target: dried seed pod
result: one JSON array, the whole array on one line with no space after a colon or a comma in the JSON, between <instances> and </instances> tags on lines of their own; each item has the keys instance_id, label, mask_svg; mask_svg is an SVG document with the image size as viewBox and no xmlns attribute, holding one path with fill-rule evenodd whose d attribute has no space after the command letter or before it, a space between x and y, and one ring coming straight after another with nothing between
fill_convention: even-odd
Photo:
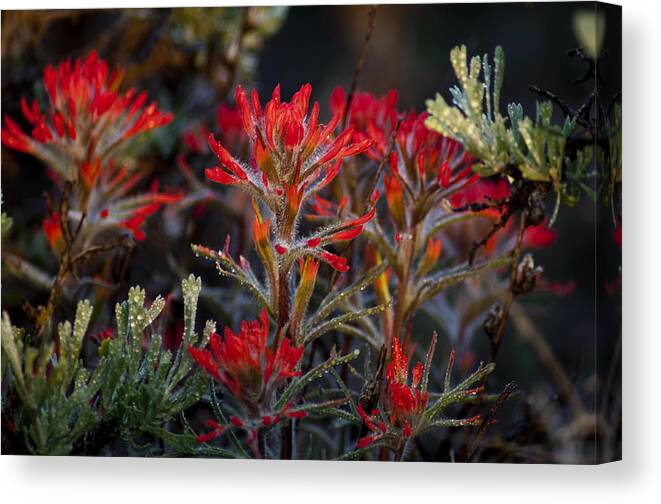
<instances>
[{"instance_id":1,"label":"dried seed pod","mask_svg":"<svg viewBox=\"0 0 661 504\"><path fill-rule=\"evenodd\" d=\"M502 319L504 315L504 310L502 305L497 303L493 305L490 309L487 317L483 324L484 331L490 339L493 339L497 332Z\"/></svg>"},{"instance_id":2,"label":"dried seed pod","mask_svg":"<svg viewBox=\"0 0 661 504\"><path fill-rule=\"evenodd\" d=\"M526 254L518 265L516 269L512 285L512 292L516 295L527 294L533 291L536 283L536 276L544 270L539 266L535 268L533 256L530 254Z\"/></svg>"},{"instance_id":3,"label":"dried seed pod","mask_svg":"<svg viewBox=\"0 0 661 504\"><path fill-rule=\"evenodd\" d=\"M534 191L529 197L527 202L528 210L526 225L529 226L537 226L543 223L546 215L546 208L541 193L538 191Z\"/></svg>"}]
</instances>

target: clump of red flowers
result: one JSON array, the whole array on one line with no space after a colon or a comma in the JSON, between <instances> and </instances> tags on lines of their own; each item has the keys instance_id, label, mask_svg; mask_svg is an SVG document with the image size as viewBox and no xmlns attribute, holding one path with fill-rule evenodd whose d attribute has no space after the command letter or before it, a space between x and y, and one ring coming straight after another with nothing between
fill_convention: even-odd
<instances>
[{"instance_id":1,"label":"clump of red flowers","mask_svg":"<svg viewBox=\"0 0 661 504\"><path fill-rule=\"evenodd\" d=\"M435 404L429 405L429 393L427 388L436 341L434 334L424 365L419 360L408 375L410 355L401 345L399 339L395 337L391 354L391 360L386 369L386 384L381 397L381 409L375 408L368 415L360 403L357 407L357 411L369 433L357 440L357 449L365 448L376 443L394 450L399 459L409 440L432 428L442 426L462 426L479 425L483 419L478 415L463 419L445 419L440 421L435 418L443 409L443 402L440 398ZM449 402L457 402L474 397L483 391L483 386L469 388L492 370L481 366L478 370L450 391L450 377L455 357L454 350L450 355L446 374L444 396L453 397Z\"/></svg>"},{"instance_id":2,"label":"clump of red flowers","mask_svg":"<svg viewBox=\"0 0 661 504\"><path fill-rule=\"evenodd\" d=\"M387 210L369 224L370 238L377 251L374 255L378 262L387 259L393 274L386 278L386 272L377 282L377 294L381 300L393 300L392 306L384 312L382 325L386 347L390 349L395 338L403 338L405 326L417 308L417 299L423 299L425 286L435 283L429 276L436 270L444 248L440 230L452 212L446 203L456 194L473 186L480 179L473 171L473 158L457 141L427 129L425 125L426 113L399 112L397 108L398 97L394 90L379 98L367 93L355 92L348 108L346 120L349 126L354 128L354 141L370 140L371 146L365 153L369 159L379 166L377 174L383 173L383 181ZM342 88L336 88L331 98L331 109L340 114L345 113L342 103L346 98ZM329 214L333 208L328 202L320 201L315 208L321 214ZM389 294L392 283L393 295Z\"/></svg>"},{"instance_id":3,"label":"clump of red flowers","mask_svg":"<svg viewBox=\"0 0 661 504\"><path fill-rule=\"evenodd\" d=\"M389 210L399 232L406 232L432 215L444 199L451 197L456 192L466 188L478 181L480 177L472 173L473 159L457 141L428 130L423 124L427 114L423 113L419 115L409 114L401 122L396 141L398 149L389 157L389 173L385 174L384 182Z\"/></svg>"},{"instance_id":4,"label":"clump of red flowers","mask_svg":"<svg viewBox=\"0 0 661 504\"><path fill-rule=\"evenodd\" d=\"M427 406L429 395L428 390L422 390L420 386L424 370L423 362L418 362L413 368L409 385L409 357L402 348L398 338L394 338L392 358L386 370L386 385L385 396L383 401L389 426L381 420L376 420L381 416L378 408L367 415L362 406L358 405L358 411L365 424L373 433L358 440L358 448L367 446L386 434L393 434L408 439L417 428L420 418Z\"/></svg>"},{"instance_id":5,"label":"clump of red flowers","mask_svg":"<svg viewBox=\"0 0 661 504\"><path fill-rule=\"evenodd\" d=\"M172 120L172 114L160 112L155 101L146 106L148 96L144 91L139 93L132 88L122 94L119 90L125 71L118 66L111 73L105 60L98 58L96 51L92 51L83 59L67 60L54 67L47 65L43 73L43 82L49 101L48 107L43 112L36 99L30 103L24 98L21 103L23 115L31 127L31 135L26 134L10 117L5 116L5 128L2 132L2 142L9 147L41 157L53 159L58 155L69 156L80 162L74 167L82 168L81 164L86 160L103 158L120 143L140 133L169 124ZM56 162L53 167L58 170Z\"/></svg>"},{"instance_id":6,"label":"clump of red flowers","mask_svg":"<svg viewBox=\"0 0 661 504\"><path fill-rule=\"evenodd\" d=\"M344 160L366 151L372 143L370 139L353 140L354 128L350 126L337 133L342 113L336 112L327 124L319 123L319 105L316 101L310 107L311 85L305 84L294 94L289 102L281 100L279 85L275 88L269 101L263 107L255 90L248 96L239 85L236 90L237 109L249 147L246 161L237 158L211 134L208 143L220 162L204 171L208 179L219 184L240 187L253 198L254 221L252 227L252 237L266 276L264 286L258 285L248 262L241 257L238 264L229 256L228 245L223 252L209 253L207 248L195 246L196 251L223 264L228 275L233 276L241 269L242 280L252 282L257 291L265 291L264 296L281 327L288 326L288 334L297 345L303 341L298 333L314 288L319 262L325 262L340 273L350 269L347 258L327 249L330 245L356 239L376 213L376 193L365 211L358 215L346 212L341 219L337 214L322 227L302 233L300 223L304 205L322 200L317 193L330 185L341 170ZM297 262L301 270L300 283L294 293L290 292L290 284ZM226 110L223 119L235 125L235 116Z\"/></svg>"},{"instance_id":7,"label":"clump of red flowers","mask_svg":"<svg viewBox=\"0 0 661 504\"><path fill-rule=\"evenodd\" d=\"M311 85L305 84L293 96L290 102L281 101L279 85L273 92L271 99L262 107L257 92L253 90L250 99L239 85L236 91L237 107L251 148L249 163L237 159L211 135L209 145L220 161L219 165L206 170L206 176L218 184L239 186L261 202L278 221L276 226L271 229L271 219L256 218L265 241L271 233L275 239L274 248L280 256L290 253L290 260L301 255L311 255L326 262L339 271L346 271L348 266L343 258L324 250L323 246L334 242L350 240L359 235L365 223L374 216L374 208L362 216L332 225L308 237L297 237L295 232L298 225L303 204L331 183L339 173L343 160L367 150L371 144L371 140L352 141L354 128L350 127L335 135L335 130L342 115L337 112L326 125L319 123L319 104L315 101L310 110Z\"/></svg>"},{"instance_id":8,"label":"clump of red flowers","mask_svg":"<svg viewBox=\"0 0 661 504\"><path fill-rule=\"evenodd\" d=\"M138 240L145 238L142 229L143 221L162 205L178 201L182 195L177 192L158 193L156 180L150 192L135 195L135 189L146 174L127 168L121 160L122 149L130 139L147 131L170 124L173 114L160 112L155 101L147 104L148 94L132 88L124 92L119 91L125 70L118 66L110 73L108 64L93 51L84 58L62 62L55 67L48 65L42 74L48 102L44 107L34 98L30 104L24 97L21 103L22 114L31 127L29 135L12 119L5 114L2 132L2 143L9 148L30 154L38 158L48 166L52 180L63 190L65 182L75 182L73 193L69 196L72 214L66 217L79 219L84 213L86 227L81 231L85 242L92 243L96 235L112 227L127 230ZM55 217L50 217L44 224L49 241L55 250L55 235L51 223Z\"/></svg>"},{"instance_id":9,"label":"clump of red flowers","mask_svg":"<svg viewBox=\"0 0 661 504\"><path fill-rule=\"evenodd\" d=\"M252 420L267 426L278 423L282 417L299 416L301 412L290 412L287 406L283 411L271 412L274 395L279 388L290 379L301 374L298 365L302 356L303 346L294 347L288 338L274 338L273 347L268 346L269 323L266 310L262 310L259 320L242 322L238 334L226 326L223 337L215 333L210 335L209 350L189 346L188 350L192 358L239 402L245 406L248 417ZM239 422L238 417L234 424Z\"/></svg>"}]
</instances>

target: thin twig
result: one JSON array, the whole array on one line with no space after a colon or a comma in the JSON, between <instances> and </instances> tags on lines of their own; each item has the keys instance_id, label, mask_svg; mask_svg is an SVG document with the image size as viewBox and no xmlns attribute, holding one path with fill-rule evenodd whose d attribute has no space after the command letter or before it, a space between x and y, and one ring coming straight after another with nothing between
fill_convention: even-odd
<instances>
[{"instance_id":1,"label":"thin twig","mask_svg":"<svg viewBox=\"0 0 661 504\"><path fill-rule=\"evenodd\" d=\"M224 57L224 62L228 70L228 77L224 87L224 93L226 99L230 93L233 86L237 79L243 48L243 43L245 36L251 28L250 18L250 14L252 7L245 7L242 11L242 15L240 29L236 39L231 43L230 47ZM234 50L234 55L229 52Z\"/></svg>"},{"instance_id":2,"label":"thin twig","mask_svg":"<svg viewBox=\"0 0 661 504\"><path fill-rule=\"evenodd\" d=\"M67 181L64 186L59 208L60 226L63 238L64 244L63 250L60 256L59 268L51 289L46 305L40 310L35 329L36 339L39 340L43 338L46 330L51 320L57 303L63 289L63 285L69 273L71 266L71 250L73 246L74 237L72 235L69 220L69 203L73 186L72 182Z\"/></svg>"},{"instance_id":3,"label":"thin twig","mask_svg":"<svg viewBox=\"0 0 661 504\"><path fill-rule=\"evenodd\" d=\"M521 213L520 218L520 224L515 245L512 251L512 267L510 277L510 281L502 314L499 320L498 327L491 340L491 348L489 358L489 362L494 362L496 358L512 305L514 298L514 289L517 270L521 253L523 236L526 226L528 212L525 208Z\"/></svg>"},{"instance_id":4,"label":"thin twig","mask_svg":"<svg viewBox=\"0 0 661 504\"><path fill-rule=\"evenodd\" d=\"M589 97L583 105L577 111L573 109L562 99L560 97L549 91L541 88L535 85L530 85L529 89L540 96L547 98L557 105L562 111L565 116L574 119L582 126L588 130L592 131L592 125L587 121L583 119L584 115L588 112L594 100L594 94Z\"/></svg>"},{"instance_id":5,"label":"thin twig","mask_svg":"<svg viewBox=\"0 0 661 504\"><path fill-rule=\"evenodd\" d=\"M480 248L487 245L489 240L499 231L505 227L514 213L512 209L507 209L501 216L499 220L495 222L487 234L479 241L473 244L469 252L468 260L468 264L471 265L474 263L475 257Z\"/></svg>"},{"instance_id":6,"label":"thin twig","mask_svg":"<svg viewBox=\"0 0 661 504\"><path fill-rule=\"evenodd\" d=\"M513 382L508 383L500 394L495 402L490 409L487 415L480 424L480 427L471 445L471 447L465 459L468 463L473 457L481 439L490 425L495 422L496 414L507 399L517 388L517 385Z\"/></svg>"},{"instance_id":7,"label":"thin twig","mask_svg":"<svg viewBox=\"0 0 661 504\"><path fill-rule=\"evenodd\" d=\"M351 104L354 95L358 85L362 69L365 63L368 48L374 29L377 6L376 4L371 6L368 15L368 24L360 56L355 68L350 89L345 106L344 113L344 128L346 128Z\"/></svg>"},{"instance_id":8,"label":"thin twig","mask_svg":"<svg viewBox=\"0 0 661 504\"><path fill-rule=\"evenodd\" d=\"M75 272L80 265L98 254L112 250L119 247L127 249L131 246L131 240L129 236L122 236L107 241L99 245L89 247L75 256L72 260L72 270Z\"/></svg>"}]
</instances>

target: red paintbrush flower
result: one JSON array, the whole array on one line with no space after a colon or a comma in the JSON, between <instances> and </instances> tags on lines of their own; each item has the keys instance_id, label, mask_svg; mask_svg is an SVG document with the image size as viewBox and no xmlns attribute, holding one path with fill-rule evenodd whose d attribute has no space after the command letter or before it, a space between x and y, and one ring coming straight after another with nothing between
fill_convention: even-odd
<instances>
[{"instance_id":1,"label":"red paintbrush flower","mask_svg":"<svg viewBox=\"0 0 661 504\"><path fill-rule=\"evenodd\" d=\"M457 141L429 130L424 124L427 114L423 113L418 115L413 112L404 115L397 121L399 115L396 109L397 93L391 92L379 99L365 93L355 93L349 108L349 126L355 128L353 139L368 138L373 143L366 155L378 162L382 162L385 155L390 152L387 164L389 173L384 174L384 186L389 210L398 232L403 232L410 226L415 226L441 204L442 200L474 184L480 178L472 172L473 158ZM331 107L336 110L343 110L341 104L345 98L342 89L336 89L331 100ZM392 151L389 149L396 129Z\"/></svg>"},{"instance_id":2,"label":"red paintbrush flower","mask_svg":"<svg viewBox=\"0 0 661 504\"><path fill-rule=\"evenodd\" d=\"M355 128L353 139L358 140L370 139L373 143L366 153L371 159L378 161L383 157L387 149L392 132L397 124L398 112L396 108L398 100L398 94L396 90L390 90L385 96L378 98L370 93L357 91L353 94L349 108L348 124ZM343 120L346 103L346 95L342 87L336 87L331 96L330 107L333 114L341 114Z\"/></svg>"},{"instance_id":3,"label":"red paintbrush flower","mask_svg":"<svg viewBox=\"0 0 661 504\"><path fill-rule=\"evenodd\" d=\"M250 140L252 148L252 160L256 170L239 162L210 136L210 144L220 161L220 165L207 171L207 176L217 182L224 184L243 184L263 194L275 192L284 197L285 188L295 186L299 192L305 186L310 190L317 190L331 182L326 176L331 166L345 158L365 151L370 145L371 141L351 142L353 128L348 128L335 137L333 133L341 117L337 113L326 126L318 123L319 106L316 101L308 112L312 86L305 84L293 96L290 102L281 101L279 85L263 109L256 91L252 93L250 102L240 85L236 90L237 108L241 116L244 130Z\"/></svg>"},{"instance_id":4,"label":"red paintbrush flower","mask_svg":"<svg viewBox=\"0 0 661 504\"><path fill-rule=\"evenodd\" d=\"M385 190L397 186L402 194L403 204L409 215L406 220L396 212L392 215L401 231L404 224L415 225L440 204L441 200L469 187L479 180L479 176L472 173L473 157L456 141L427 129L423 123L428 114L424 113L417 115L410 113L401 120L396 139L396 146L389 160L390 180Z\"/></svg>"},{"instance_id":5,"label":"red paintbrush flower","mask_svg":"<svg viewBox=\"0 0 661 504\"><path fill-rule=\"evenodd\" d=\"M400 176L414 189L433 182L445 190L472 175L472 158L459 142L429 130L423 125L428 113L417 114L410 112L402 117L397 133L394 157L389 160L392 174ZM369 93L357 92L353 94L349 108L348 124L355 129L353 136L354 140L369 139L372 143L366 154L375 161L381 161L388 151L391 138L396 127L399 114L397 107L398 96L396 90L390 90L386 95L378 98ZM346 96L342 88L338 87L333 92L331 98L331 110L336 114L343 114L346 104Z\"/></svg>"},{"instance_id":6,"label":"red paintbrush flower","mask_svg":"<svg viewBox=\"0 0 661 504\"><path fill-rule=\"evenodd\" d=\"M327 227L300 241L294 234L304 202L318 197L317 193L333 181L339 172L344 159L365 151L371 144L370 139L352 140L353 128L349 127L336 135L335 130L342 116L338 111L326 126L318 122L319 106L316 101L310 109L311 86L307 83L295 93L290 102L281 101L279 85L275 89L271 98L263 108L256 92L252 92L250 99L239 85L236 90L237 109L242 121L243 129L250 142L250 163L244 163L232 155L229 150L211 135L208 143L219 160L219 164L205 171L207 178L220 184L240 186L264 204L272 215L277 217L278 226L268 233L268 229L274 219L266 219L260 225L261 246L260 257L265 260L268 234L272 234L274 243L273 247L279 256L286 256L289 252L306 255L311 255L326 262L339 271L346 271L349 267L345 260L322 248L328 244L355 239L361 232L365 223L374 217L375 207L370 207L365 214ZM266 264L267 270L275 268Z\"/></svg>"},{"instance_id":7,"label":"red paintbrush flower","mask_svg":"<svg viewBox=\"0 0 661 504\"><path fill-rule=\"evenodd\" d=\"M427 407L428 399L428 392L421 392L420 386L424 368L421 362L416 363L412 371L411 385L408 384L409 364L409 358L400 345L399 338L394 338L391 361L386 370L386 388L383 402L385 415L382 420L381 410L375 408L369 416L359 404L357 410L365 425L373 433L358 440L357 448L362 448L368 446L386 435L392 435L402 438L409 438L416 431L421 417ZM432 352L435 343L432 343Z\"/></svg>"},{"instance_id":8,"label":"red paintbrush flower","mask_svg":"<svg viewBox=\"0 0 661 504\"><path fill-rule=\"evenodd\" d=\"M79 181L70 197L70 207L73 212L86 215L82 235L91 243L95 235L104 233L110 227L131 232L136 239L145 238L141 227L146 217L155 212L161 205L176 202L182 197L180 193L159 193L155 188L149 193L136 196L129 194L142 180L144 175L127 169L113 157L118 149L134 136L149 130L166 125L172 120L172 115L160 112L155 101L147 105L147 93L130 89L125 92L120 91L124 70L118 67L110 73L107 63L92 50L85 58L65 61L53 68L50 64L44 69L43 82L49 102L43 110L35 99L30 104L23 98L21 105L24 118L31 126L31 134L27 134L9 117L5 116L5 126L2 131L2 142L5 146L34 155L49 166L51 178L59 185L64 181Z\"/></svg>"},{"instance_id":9,"label":"red paintbrush flower","mask_svg":"<svg viewBox=\"0 0 661 504\"><path fill-rule=\"evenodd\" d=\"M166 125L172 121L172 114L160 112L155 101L147 105L147 92L138 93L134 88L122 93L119 89L125 71L118 66L111 73L105 60L98 58L96 51L92 51L84 59L68 60L55 67L47 65L43 73L43 82L49 101L47 108L43 111L35 99L30 104L23 98L21 106L24 117L31 126L31 135L26 134L16 123L6 116L2 137L3 144L14 149L31 153L50 162L59 154L72 159L74 166L81 167L105 156L124 141L140 133ZM56 165L55 169L65 178L71 178L71 174Z\"/></svg>"},{"instance_id":10,"label":"red paintbrush flower","mask_svg":"<svg viewBox=\"0 0 661 504\"><path fill-rule=\"evenodd\" d=\"M262 310L259 321L243 321L240 330L236 335L228 326L225 330L223 337L215 333L210 336L210 350L195 348L191 345L188 350L193 359L209 374L221 384L237 399L247 406L252 415L257 415L260 404L269 408L273 392L288 379L300 375L300 371L296 369L303 352L303 347L292 347L288 338L283 338L276 349L272 350L267 346L268 332L268 320L266 310Z\"/></svg>"},{"instance_id":11,"label":"red paintbrush flower","mask_svg":"<svg viewBox=\"0 0 661 504\"><path fill-rule=\"evenodd\" d=\"M419 387L424 367L420 361L413 367L411 385L408 384L408 364L409 358L400 345L399 339L395 337L393 345L392 359L386 370L387 388L387 402L390 421L393 425L400 426L415 424L419 415L424 411L428 400L428 392L422 394Z\"/></svg>"}]
</instances>

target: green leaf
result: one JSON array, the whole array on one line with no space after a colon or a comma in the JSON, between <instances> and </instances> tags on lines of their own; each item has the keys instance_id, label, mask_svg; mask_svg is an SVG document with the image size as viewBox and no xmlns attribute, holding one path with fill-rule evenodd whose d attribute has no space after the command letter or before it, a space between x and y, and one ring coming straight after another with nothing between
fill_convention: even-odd
<instances>
[{"instance_id":1,"label":"green leaf","mask_svg":"<svg viewBox=\"0 0 661 504\"><path fill-rule=\"evenodd\" d=\"M391 302L387 302L376 306L360 310L357 310L342 314L314 327L306 326L304 344L306 345L328 332L332 331L345 324L366 317L374 315L383 311L391 305Z\"/></svg>"},{"instance_id":2,"label":"green leaf","mask_svg":"<svg viewBox=\"0 0 661 504\"><path fill-rule=\"evenodd\" d=\"M321 377L325 374L329 372L331 368L341 365L355 359L361 352L357 349L350 353L343 356L336 356L334 348L331 352L331 357L311 370L301 377L293 379L277 401L274 407L276 411L283 409L293 398L298 393L308 384Z\"/></svg>"},{"instance_id":3,"label":"green leaf","mask_svg":"<svg viewBox=\"0 0 661 504\"><path fill-rule=\"evenodd\" d=\"M362 277L349 286L339 291L332 291L323 299L315 313L308 321L308 325L311 326L316 324L325 318L339 305L351 296L364 289L375 281L387 268L388 264L384 262L371 268L362 275Z\"/></svg>"},{"instance_id":4,"label":"green leaf","mask_svg":"<svg viewBox=\"0 0 661 504\"><path fill-rule=\"evenodd\" d=\"M411 305L415 307L419 306L429 300L442 291L468 278L480 275L487 271L500 268L511 264L511 259L508 255L476 265L469 265L466 263L440 272L425 278L420 285L418 295Z\"/></svg>"}]
</instances>

